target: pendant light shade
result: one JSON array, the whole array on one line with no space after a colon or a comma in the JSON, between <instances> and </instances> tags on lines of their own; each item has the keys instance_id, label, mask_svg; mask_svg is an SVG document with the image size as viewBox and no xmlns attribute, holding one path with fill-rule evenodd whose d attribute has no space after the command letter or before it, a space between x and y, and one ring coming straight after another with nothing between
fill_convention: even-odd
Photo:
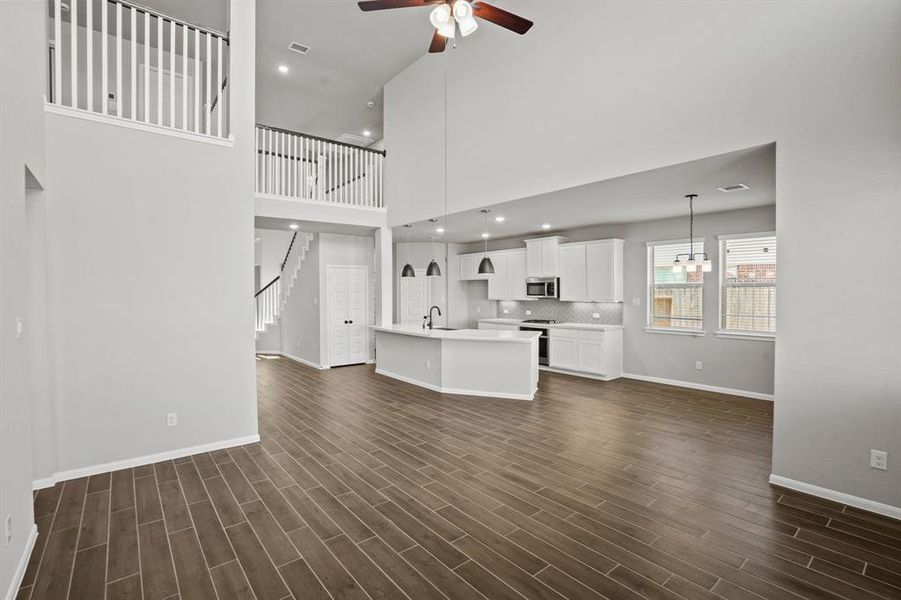
<instances>
[{"instance_id":1,"label":"pendant light shade","mask_svg":"<svg viewBox=\"0 0 901 600\"><path fill-rule=\"evenodd\" d=\"M402 271L402 275L401 276L405 278L410 277L415 277L415 271L413 267L409 264L407 264L403 267Z\"/></svg>"},{"instance_id":2,"label":"pendant light shade","mask_svg":"<svg viewBox=\"0 0 901 600\"><path fill-rule=\"evenodd\" d=\"M494 274L495 272L494 266L489 256L485 256L481 261L478 268L478 274Z\"/></svg>"},{"instance_id":3,"label":"pendant light shade","mask_svg":"<svg viewBox=\"0 0 901 600\"><path fill-rule=\"evenodd\" d=\"M440 277L441 273L439 265L435 259L432 259L427 268L426 277Z\"/></svg>"}]
</instances>

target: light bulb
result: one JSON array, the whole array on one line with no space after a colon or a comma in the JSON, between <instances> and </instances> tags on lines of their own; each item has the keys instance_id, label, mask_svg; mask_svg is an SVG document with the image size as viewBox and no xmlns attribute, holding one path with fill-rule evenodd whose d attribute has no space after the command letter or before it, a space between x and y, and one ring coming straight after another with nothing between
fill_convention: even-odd
<instances>
[{"instance_id":1,"label":"light bulb","mask_svg":"<svg viewBox=\"0 0 901 600\"><path fill-rule=\"evenodd\" d=\"M469 18L461 20L459 22L460 31L462 36L465 37L471 34L476 31L478 27L478 23L475 18L469 16Z\"/></svg>"},{"instance_id":2,"label":"light bulb","mask_svg":"<svg viewBox=\"0 0 901 600\"><path fill-rule=\"evenodd\" d=\"M442 3L435 8L430 14L430 22L435 28L439 29L444 25L450 22L451 18L451 9L449 5Z\"/></svg>"},{"instance_id":3,"label":"light bulb","mask_svg":"<svg viewBox=\"0 0 901 600\"><path fill-rule=\"evenodd\" d=\"M681 261L677 260L673 262L672 271L672 272L677 274L682 272L682 265Z\"/></svg>"},{"instance_id":4,"label":"light bulb","mask_svg":"<svg viewBox=\"0 0 901 600\"><path fill-rule=\"evenodd\" d=\"M471 3L466 0L458 0L454 3L453 10L453 17L460 23L473 17L473 9Z\"/></svg>"},{"instance_id":5,"label":"light bulb","mask_svg":"<svg viewBox=\"0 0 901 600\"><path fill-rule=\"evenodd\" d=\"M455 36L456 27L455 22L451 21L445 24L444 24L437 28L439 34L446 38L453 39Z\"/></svg>"},{"instance_id":6,"label":"light bulb","mask_svg":"<svg viewBox=\"0 0 901 600\"><path fill-rule=\"evenodd\" d=\"M697 264L695 260L693 258L689 258L686 262L685 265L685 271L691 273L696 271Z\"/></svg>"},{"instance_id":7,"label":"light bulb","mask_svg":"<svg viewBox=\"0 0 901 600\"><path fill-rule=\"evenodd\" d=\"M701 264L702 268L702 272L711 272L712 270L712 263L710 259L704 259Z\"/></svg>"}]
</instances>

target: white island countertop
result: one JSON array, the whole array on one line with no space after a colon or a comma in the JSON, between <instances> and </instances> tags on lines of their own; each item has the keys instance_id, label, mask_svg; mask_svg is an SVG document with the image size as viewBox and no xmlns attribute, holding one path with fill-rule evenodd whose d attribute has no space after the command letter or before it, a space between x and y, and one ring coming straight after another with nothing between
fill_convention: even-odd
<instances>
[{"instance_id":1,"label":"white island countertop","mask_svg":"<svg viewBox=\"0 0 901 600\"><path fill-rule=\"evenodd\" d=\"M614 330L623 329L622 325L599 324L591 323L574 323L570 322L564 323L552 323L548 324L540 323L525 323L522 319L500 318L488 318L486 319L479 319L479 323L491 323L509 325L519 325L533 327L546 327L550 329L569 329L592 330ZM491 330L482 330L486 332Z\"/></svg>"},{"instance_id":2,"label":"white island countertop","mask_svg":"<svg viewBox=\"0 0 901 600\"><path fill-rule=\"evenodd\" d=\"M462 329L455 330L425 329L418 325L408 325L395 324L386 326L373 326L372 330L411 336L460 341L511 342L529 343L540 335L539 332L496 330Z\"/></svg>"}]
</instances>

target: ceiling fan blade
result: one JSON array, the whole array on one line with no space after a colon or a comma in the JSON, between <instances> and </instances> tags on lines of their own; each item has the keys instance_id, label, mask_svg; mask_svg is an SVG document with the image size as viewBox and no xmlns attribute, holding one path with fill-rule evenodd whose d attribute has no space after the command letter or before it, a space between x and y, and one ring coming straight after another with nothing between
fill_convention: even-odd
<instances>
[{"instance_id":1,"label":"ceiling fan blade","mask_svg":"<svg viewBox=\"0 0 901 600\"><path fill-rule=\"evenodd\" d=\"M486 3L480 1L473 3L473 12L475 16L491 22L515 32L521 35L526 33L532 26L533 22L509 12Z\"/></svg>"},{"instance_id":2,"label":"ceiling fan blade","mask_svg":"<svg viewBox=\"0 0 901 600\"><path fill-rule=\"evenodd\" d=\"M357 3L360 9L367 12L370 11L411 7L419 7L444 2L444 0L362 0Z\"/></svg>"},{"instance_id":3,"label":"ceiling fan blade","mask_svg":"<svg viewBox=\"0 0 901 600\"><path fill-rule=\"evenodd\" d=\"M448 39L443 36L436 30L433 35L431 43L429 47L429 53L440 53L445 51L447 40Z\"/></svg>"}]
</instances>

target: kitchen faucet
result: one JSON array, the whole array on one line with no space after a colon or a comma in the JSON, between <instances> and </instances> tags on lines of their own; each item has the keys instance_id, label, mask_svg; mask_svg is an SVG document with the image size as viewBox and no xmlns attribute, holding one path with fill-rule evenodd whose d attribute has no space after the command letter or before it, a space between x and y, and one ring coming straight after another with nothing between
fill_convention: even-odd
<instances>
[{"instance_id":1,"label":"kitchen faucet","mask_svg":"<svg viewBox=\"0 0 901 600\"><path fill-rule=\"evenodd\" d=\"M430 330L433 329L433 310L437 310L440 317L442 314L439 306L432 306L429 310L427 325Z\"/></svg>"}]
</instances>

